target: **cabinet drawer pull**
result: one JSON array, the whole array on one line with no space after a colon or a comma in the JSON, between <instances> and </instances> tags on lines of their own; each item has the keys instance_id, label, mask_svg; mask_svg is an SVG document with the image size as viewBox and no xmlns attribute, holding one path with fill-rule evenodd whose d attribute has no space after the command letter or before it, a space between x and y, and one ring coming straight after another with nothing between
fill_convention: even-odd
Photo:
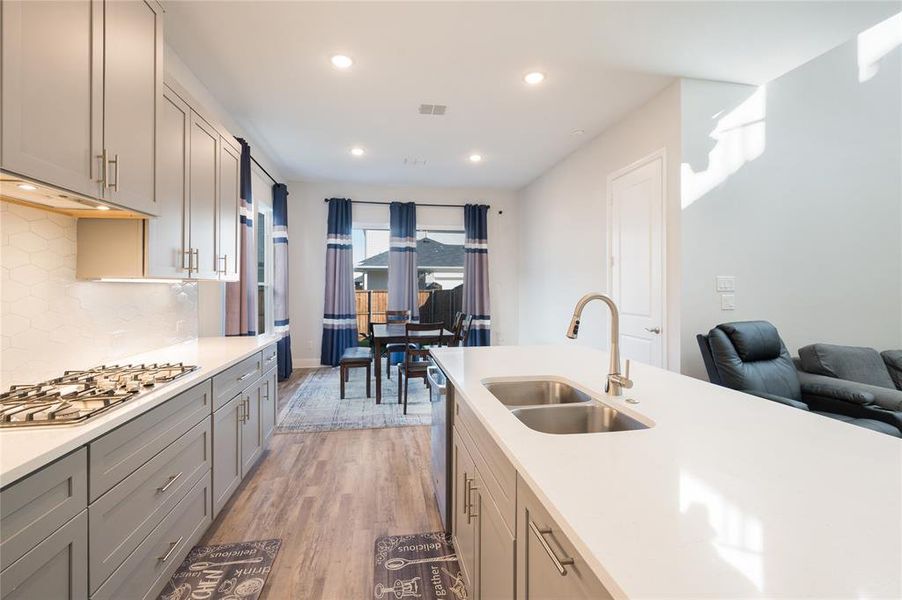
<instances>
[{"instance_id":1,"label":"cabinet drawer pull","mask_svg":"<svg viewBox=\"0 0 902 600\"><path fill-rule=\"evenodd\" d=\"M265 361L267 365L273 361L276 360L277 356L278 355L274 354Z\"/></svg>"},{"instance_id":2,"label":"cabinet drawer pull","mask_svg":"<svg viewBox=\"0 0 902 600\"><path fill-rule=\"evenodd\" d=\"M184 538L184 536L180 536L175 542L170 542L170 546L167 552L162 556L158 557L159 562L165 562L169 559L171 555L179 545L180 545Z\"/></svg>"},{"instance_id":3,"label":"cabinet drawer pull","mask_svg":"<svg viewBox=\"0 0 902 600\"><path fill-rule=\"evenodd\" d=\"M238 378L238 381L243 381L252 376L256 373L256 371L252 371L245 374Z\"/></svg>"},{"instance_id":4,"label":"cabinet drawer pull","mask_svg":"<svg viewBox=\"0 0 902 600\"><path fill-rule=\"evenodd\" d=\"M176 481L182 476L183 472L179 472L178 474L170 476L167 482L162 486L157 488L159 493L165 493L172 484Z\"/></svg>"},{"instance_id":5,"label":"cabinet drawer pull","mask_svg":"<svg viewBox=\"0 0 902 600\"><path fill-rule=\"evenodd\" d=\"M564 565L574 565L574 559L567 557L559 559L553 550L546 540L545 536L552 533L552 529L539 529L533 520L529 520L529 527L541 544L545 551L551 559L561 576L567 576L567 571Z\"/></svg>"},{"instance_id":6,"label":"cabinet drawer pull","mask_svg":"<svg viewBox=\"0 0 902 600\"><path fill-rule=\"evenodd\" d=\"M464 472L464 491L463 508L463 512L465 515L469 515L469 503L470 495L469 490L471 482L469 477Z\"/></svg>"}]
</instances>

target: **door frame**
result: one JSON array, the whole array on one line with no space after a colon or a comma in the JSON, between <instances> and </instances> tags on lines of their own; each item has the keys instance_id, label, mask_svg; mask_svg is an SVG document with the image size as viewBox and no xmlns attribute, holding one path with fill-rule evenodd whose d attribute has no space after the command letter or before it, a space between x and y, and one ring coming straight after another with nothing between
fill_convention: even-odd
<instances>
[{"instance_id":1,"label":"door frame","mask_svg":"<svg viewBox=\"0 0 902 600\"><path fill-rule=\"evenodd\" d=\"M662 368L669 369L668 343L669 339L668 291L667 246L668 241L667 230L668 215L667 186L667 154L665 146L627 165L609 173L606 179L606 202L607 240L606 245L607 253L606 272L607 288L609 293L613 293L613 234L614 227L613 216L613 181L637 169L659 160L661 164L661 267L662 276L661 287L662 298L661 315Z\"/></svg>"}]
</instances>

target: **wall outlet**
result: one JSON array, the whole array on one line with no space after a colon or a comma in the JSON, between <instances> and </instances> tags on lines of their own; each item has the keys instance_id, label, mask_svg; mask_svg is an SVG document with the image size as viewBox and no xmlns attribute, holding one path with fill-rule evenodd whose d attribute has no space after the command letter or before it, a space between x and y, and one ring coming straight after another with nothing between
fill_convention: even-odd
<instances>
[{"instance_id":1,"label":"wall outlet","mask_svg":"<svg viewBox=\"0 0 902 600\"><path fill-rule=\"evenodd\" d=\"M721 311L731 311L736 309L735 298L735 294L721 294Z\"/></svg>"},{"instance_id":2,"label":"wall outlet","mask_svg":"<svg viewBox=\"0 0 902 600\"><path fill-rule=\"evenodd\" d=\"M716 276L716 292L730 292L735 291L735 276Z\"/></svg>"}]
</instances>

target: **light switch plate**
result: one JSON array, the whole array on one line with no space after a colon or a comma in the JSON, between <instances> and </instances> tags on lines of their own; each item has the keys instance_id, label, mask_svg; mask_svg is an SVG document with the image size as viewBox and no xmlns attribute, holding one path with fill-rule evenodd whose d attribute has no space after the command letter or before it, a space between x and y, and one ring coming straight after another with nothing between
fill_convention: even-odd
<instances>
[{"instance_id":1,"label":"light switch plate","mask_svg":"<svg viewBox=\"0 0 902 600\"><path fill-rule=\"evenodd\" d=\"M735 294L721 294L721 309L724 311L728 311L735 310L736 306L735 301Z\"/></svg>"},{"instance_id":2,"label":"light switch plate","mask_svg":"<svg viewBox=\"0 0 902 600\"><path fill-rule=\"evenodd\" d=\"M716 292L730 292L735 291L735 276L716 276Z\"/></svg>"}]
</instances>

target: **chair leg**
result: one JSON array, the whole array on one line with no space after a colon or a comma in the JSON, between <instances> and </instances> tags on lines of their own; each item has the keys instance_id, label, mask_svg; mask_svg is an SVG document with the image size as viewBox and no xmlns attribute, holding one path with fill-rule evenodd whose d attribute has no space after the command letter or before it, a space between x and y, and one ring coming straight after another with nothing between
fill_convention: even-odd
<instances>
[{"instance_id":1,"label":"chair leg","mask_svg":"<svg viewBox=\"0 0 902 600\"><path fill-rule=\"evenodd\" d=\"M408 394L409 374L405 379L404 386L404 399L403 414L405 415L407 414Z\"/></svg>"},{"instance_id":2,"label":"chair leg","mask_svg":"<svg viewBox=\"0 0 902 600\"><path fill-rule=\"evenodd\" d=\"M389 380L391 377L391 353L386 354L386 376Z\"/></svg>"},{"instance_id":3,"label":"chair leg","mask_svg":"<svg viewBox=\"0 0 902 600\"><path fill-rule=\"evenodd\" d=\"M366 364L366 392L367 398L371 398L371 368L370 364Z\"/></svg>"},{"instance_id":4,"label":"chair leg","mask_svg":"<svg viewBox=\"0 0 902 600\"><path fill-rule=\"evenodd\" d=\"M343 364L340 368L340 399L344 399L345 397L346 369L346 368Z\"/></svg>"},{"instance_id":5,"label":"chair leg","mask_svg":"<svg viewBox=\"0 0 902 600\"><path fill-rule=\"evenodd\" d=\"M349 381L350 373L350 368L349 368L345 370L345 380L346 382Z\"/></svg>"},{"instance_id":6,"label":"chair leg","mask_svg":"<svg viewBox=\"0 0 902 600\"><path fill-rule=\"evenodd\" d=\"M398 374L398 404L402 404L402 379L406 381L406 377L403 377L400 368Z\"/></svg>"}]
</instances>

